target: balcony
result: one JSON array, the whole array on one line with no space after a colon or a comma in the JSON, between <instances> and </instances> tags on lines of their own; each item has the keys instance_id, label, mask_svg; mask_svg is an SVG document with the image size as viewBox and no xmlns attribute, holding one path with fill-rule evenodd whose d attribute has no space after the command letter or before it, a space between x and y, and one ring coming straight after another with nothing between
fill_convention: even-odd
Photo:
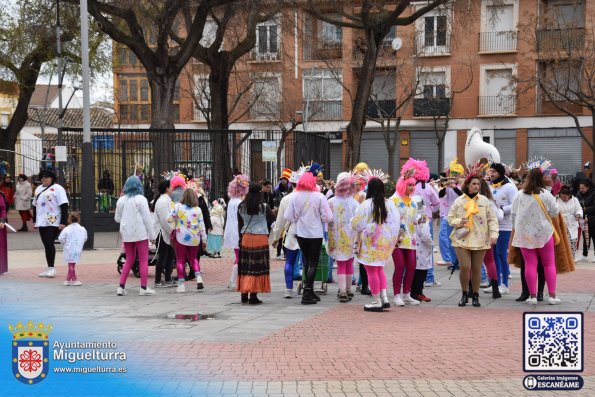
<instances>
[{"instance_id":1,"label":"balcony","mask_svg":"<svg viewBox=\"0 0 595 397\"><path fill-rule=\"evenodd\" d=\"M313 37L312 42L305 41L303 51L303 60L317 60L340 59L342 58L342 41L325 41L314 38Z\"/></svg>"},{"instance_id":2,"label":"balcony","mask_svg":"<svg viewBox=\"0 0 595 397\"><path fill-rule=\"evenodd\" d=\"M423 32L419 32L416 34L415 47L415 53L419 56L441 56L450 55L451 48L450 43L450 35L446 33L443 35L439 35L427 37L425 35Z\"/></svg>"},{"instance_id":3,"label":"balcony","mask_svg":"<svg viewBox=\"0 0 595 397\"><path fill-rule=\"evenodd\" d=\"M450 98L416 98L413 102L413 113L414 117L434 117L445 116L449 114L450 108Z\"/></svg>"},{"instance_id":4,"label":"balcony","mask_svg":"<svg viewBox=\"0 0 595 397\"><path fill-rule=\"evenodd\" d=\"M256 100L250 109L250 119L257 120L280 120L281 114L281 102L275 101L262 101Z\"/></svg>"},{"instance_id":5,"label":"balcony","mask_svg":"<svg viewBox=\"0 0 595 397\"><path fill-rule=\"evenodd\" d=\"M250 60L256 62L272 62L280 60L280 50L274 51L260 52L256 49L251 52L250 56Z\"/></svg>"},{"instance_id":6,"label":"balcony","mask_svg":"<svg viewBox=\"0 0 595 397\"><path fill-rule=\"evenodd\" d=\"M517 51L517 30L511 31L483 32L479 32L479 52L512 52Z\"/></svg>"},{"instance_id":7,"label":"balcony","mask_svg":"<svg viewBox=\"0 0 595 397\"><path fill-rule=\"evenodd\" d=\"M536 42L538 51L557 50L579 50L584 48L585 42L585 28L566 28L564 29L546 29L537 31L537 38Z\"/></svg>"},{"instance_id":8,"label":"balcony","mask_svg":"<svg viewBox=\"0 0 595 397\"><path fill-rule=\"evenodd\" d=\"M479 96L479 116L512 116L516 115L516 96L512 95L500 95L496 96Z\"/></svg>"},{"instance_id":9,"label":"balcony","mask_svg":"<svg viewBox=\"0 0 595 397\"><path fill-rule=\"evenodd\" d=\"M337 101L317 100L310 100L309 103L308 116L307 114L308 121L317 121L338 120L342 120L342 101L338 100ZM307 105L307 101L303 101L304 109Z\"/></svg>"},{"instance_id":10,"label":"balcony","mask_svg":"<svg viewBox=\"0 0 595 397\"><path fill-rule=\"evenodd\" d=\"M545 95L536 101L536 115L559 115L566 114L563 110L576 115L582 115L583 109L580 105L567 101L559 100L561 101L550 101Z\"/></svg>"},{"instance_id":11,"label":"balcony","mask_svg":"<svg viewBox=\"0 0 595 397\"><path fill-rule=\"evenodd\" d=\"M200 109L195 106L193 106L193 116L192 120L195 121L206 121L205 112L207 115L210 114L210 109Z\"/></svg>"},{"instance_id":12,"label":"balcony","mask_svg":"<svg viewBox=\"0 0 595 397\"><path fill-rule=\"evenodd\" d=\"M379 118L394 117L396 112L396 102L393 98L389 100L375 100L377 101L368 100L366 110L366 117L375 118Z\"/></svg>"}]
</instances>

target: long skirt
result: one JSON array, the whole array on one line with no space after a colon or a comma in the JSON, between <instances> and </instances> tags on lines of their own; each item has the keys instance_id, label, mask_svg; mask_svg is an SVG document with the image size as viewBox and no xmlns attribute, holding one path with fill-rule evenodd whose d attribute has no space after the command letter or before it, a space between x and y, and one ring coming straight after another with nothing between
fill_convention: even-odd
<instances>
[{"instance_id":1,"label":"long skirt","mask_svg":"<svg viewBox=\"0 0 595 397\"><path fill-rule=\"evenodd\" d=\"M244 234L241 242L238 269L237 290L242 293L259 293L271 291L269 274L270 270L270 266L269 261L270 257L268 239L268 235L250 234Z\"/></svg>"},{"instance_id":2,"label":"long skirt","mask_svg":"<svg viewBox=\"0 0 595 397\"><path fill-rule=\"evenodd\" d=\"M207 242L207 252L210 253L221 252L222 242L222 235L219 235L209 234Z\"/></svg>"}]
</instances>

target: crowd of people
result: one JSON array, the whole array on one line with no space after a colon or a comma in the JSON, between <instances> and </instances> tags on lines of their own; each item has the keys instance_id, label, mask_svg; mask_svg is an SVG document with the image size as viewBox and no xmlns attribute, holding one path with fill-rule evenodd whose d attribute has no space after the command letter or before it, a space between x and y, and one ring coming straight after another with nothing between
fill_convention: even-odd
<instances>
[{"instance_id":1,"label":"crowd of people","mask_svg":"<svg viewBox=\"0 0 595 397\"><path fill-rule=\"evenodd\" d=\"M147 200L142 183L136 175L128 177L116 206L115 221L119 223L125 259L116 294L125 295L128 274L137 261L140 275L140 296L155 294L148 281L149 246L155 243L157 254L154 288L175 287L178 293L186 293L187 281L194 280L198 291L205 289L200 263L202 256L220 258L223 248L233 249L235 256L228 288L239 292L241 303L260 304L259 294L271 292L270 274L271 246L285 262L285 298L290 299L295 295L294 280L301 278L303 290L300 302L308 306L321 300L314 287L324 269L322 281L333 282L333 267L336 267L337 298L340 303L348 303L358 291L373 298L363 309L367 311L381 311L391 306L385 266L393 260L392 304L396 306L415 305L431 301L423 288L441 286L434 276L434 236L436 232L442 264L459 273L461 292L460 306L480 306L480 289L497 299L510 292L510 264L521 268L522 294L517 300L533 305L544 299L543 288L548 287L547 304L560 304L556 289L557 274L573 270L579 239L583 238L583 254L575 260L585 260L590 242L589 226L595 227L595 187L589 178L580 179L576 186L563 186L557 179L557 172L546 159L528 162L525 176L522 181L511 174L511 168L499 163L474 165L467 169L454 160L441 176L431 175L425 161L410 159L402 166L400 177L391 185L389 176L362 163L349 172L341 172L334 181L325 180L321 166L315 163L297 170L284 169L276 186L269 181L254 183L240 173L229 183L226 196L209 203L200 179L188 178L178 172L167 172L160 180L153 200ZM50 169L40 172L41 185L33 193L17 186L14 196L16 202L33 197L33 218L44 245L48 269L38 276L55 277L55 241L59 237L69 269L64 285L81 286L74 272L87 236L76 212L69 215L67 195ZM0 191L0 249L6 242L6 210L10 204ZM25 176L19 176L19 183L27 181ZM441 221L434 227L434 215ZM22 214L24 228L28 219ZM18 211L29 211L23 205Z\"/></svg>"}]
</instances>

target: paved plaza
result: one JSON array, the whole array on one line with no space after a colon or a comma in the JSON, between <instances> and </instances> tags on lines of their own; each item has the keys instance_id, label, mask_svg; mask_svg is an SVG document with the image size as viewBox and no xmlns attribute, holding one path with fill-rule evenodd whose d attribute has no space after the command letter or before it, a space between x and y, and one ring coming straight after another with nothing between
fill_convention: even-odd
<instances>
[{"instance_id":1,"label":"paved plaza","mask_svg":"<svg viewBox=\"0 0 595 397\"><path fill-rule=\"evenodd\" d=\"M539 305L535 308L514 301L520 290L519 271L513 270L511 293L498 300L491 299L489 294L480 294L481 308L457 308L460 292L457 272L449 279L450 271L438 266L435 274L443 286L424 290L433 301L416 307L392 307L384 313L365 313L362 306L370 299L359 294L349 304L339 304L336 298L337 284L330 284L328 293L318 305L302 306L298 298L284 299L283 262L272 260L271 281L273 293L262 295L263 305L240 305L239 294L226 289L231 269L232 254L227 251L222 259L204 259L201 263L206 289L199 293L189 281L186 294L176 294L175 288L159 289L153 297L138 297L139 280L131 275L127 284L128 296L118 297L115 293L118 281L116 262L120 250L117 233L96 234L96 250L85 252L76 273L83 284L80 288L62 286L67 269L58 253L56 279L37 278L45 263L40 239L36 232L9 234L9 273L0 276L1 318L3 322L38 320L54 324L56 340L115 341L128 355L128 374L110 383L103 378L97 381L98 388L80 395L282 396L487 396L556 395L595 396L595 369L593 365L595 310L594 303L595 263L578 263L576 272L558 276L559 306ZM579 392L527 392L522 383L522 314L531 311L584 311L585 327L585 387ZM43 383L31 387L31 395L77 395L81 392L74 383L57 382L68 375L52 373ZM199 321L175 319L175 314L202 314ZM386 268L391 287L392 265ZM3 335L8 335L7 324L2 324ZM151 286L154 270L152 266L149 272ZM2 379L2 383L15 381Z\"/></svg>"}]
</instances>

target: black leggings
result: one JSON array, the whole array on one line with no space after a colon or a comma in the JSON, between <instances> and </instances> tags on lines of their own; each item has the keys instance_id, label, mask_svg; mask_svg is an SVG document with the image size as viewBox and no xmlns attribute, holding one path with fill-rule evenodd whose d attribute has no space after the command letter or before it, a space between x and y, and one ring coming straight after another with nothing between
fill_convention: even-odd
<instances>
[{"instance_id":1,"label":"black leggings","mask_svg":"<svg viewBox=\"0 0 595 397\"><path fill-rule=\"evenodd\" d=\"M304 238L298 236L297 238L300 249L302 253L304 273L306 277L304 284L304 289L313 289L313 286L316 274L318 262L320 257L323 238Z\"/></svg>"},{"instance_id":2,"label":"black leggings","mask_svg":"<svg viewBox=\"0 0 595 397\"><path fill-rule=\"evenodd\" d=\"M423 269L415 269L414 276L411 289L411 296L416 300L419 295L423 294L424 282L425 282L428 270L427 269L421 270Z\"/></svg>"},{"instance_id":3,"label":"black leggings","mask_svg":"<svg viewBox=\"0 0 595 397\"><path fill-rule=\"evenodd\" d=\"M162 275L164 275L164 281L168 282L171 281L171 275L173 270L175 258L175 253L172 247L165 242L160 233L158 243L158 260L156 265L155 278L155 283L161 282Z\"/></svg>"},{"instance_id":4,"label":"black leggings","mask_svg":"<svg viewBox=\"0 0 595 397\"><path fill-rule=\"evenodd\" d=\"M54 267L56 252L55 246L54 242L60 233L60 229L58 227L50 226L44 227L39 227L39 233L43 244L45 249L46 260L48 267Z\"/></svg>"}]
</instances>

